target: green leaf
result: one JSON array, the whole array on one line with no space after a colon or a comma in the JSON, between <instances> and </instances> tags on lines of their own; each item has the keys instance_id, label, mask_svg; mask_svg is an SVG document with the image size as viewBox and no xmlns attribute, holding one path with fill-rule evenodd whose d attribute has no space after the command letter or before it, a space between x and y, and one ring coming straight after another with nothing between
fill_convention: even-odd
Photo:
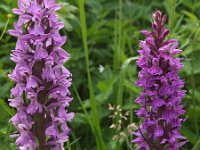
<instances>
[{"instance_id":1,"label":"green leaf","mask_svg":"<svg viewBox=\"0 0 200 150\"><path fill-rule=\"evenodd\" d=\"M11 116L13 116L15 113L4 101L0 99L0 106Z\"/></svg>"},{"instance_id":2,"label":"green leaf","mask_svg":"<svg viewBox=\"0 0 200 150\"><path fill-rule=\"evenodd\" d=\"M193 150L199 150L200 146L200 137L199 139L196 143L192 149Z\"/></svg>"}]
</instances>

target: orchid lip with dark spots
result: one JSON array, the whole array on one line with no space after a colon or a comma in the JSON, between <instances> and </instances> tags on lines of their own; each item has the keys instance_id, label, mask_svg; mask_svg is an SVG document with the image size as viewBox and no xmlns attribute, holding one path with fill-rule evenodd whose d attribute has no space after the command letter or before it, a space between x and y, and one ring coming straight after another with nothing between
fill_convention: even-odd
<instances>
[{"instance_id":1,"label":"orchid lip with dark spots","mask_svg":"<svg viewBox=\"0 0 200 150\"><path fill-rule=\"evenodd\" d=\"M69 58L69 54L63 49L60 47L66 42L66 37L60 35L58 31L64 27L63 22L58 22L58 18L55 12L61 7L53 0L18 0L18 8L12 11L19 16L19 20L14 25L14 29L9 31L10 35L14 36L18 38L15 50L12 51L11 58L16 64L15 68L9 76L12 80L16 82L16 86L11 91L10 106L16 108L17 112L15 116L12 117L10 121L14 124L19 134L16 140L17 147L21 150L34 150L38 149L43 150L51 149L56 150L64 150L63 144L68 140L70 130L67 123L72 121L74 117L74 113L69 113L66 109L72 100L69 88L71 85L72 75L63 65Z\"/></svg>"},{"instance_id":2,"label":"orchid lip with dark spots","mask_svg":"<svg viewBox=\"0 0 200 150\"><path fill-rule=\"evenodd\" d=\"M181 63L181 59L176 57L176 54L182 53L178 48L178 41L173 39L169 40L164 40L170 31L164 27L167 17L163 15L161 11L156 11L153 15L152 31L142 30L141 32L146 38L145 40L140 42L141 50L138 50L140 56L137 62L138 67L142 69L139 73L139 79L136 83L136 85L143 88L143 91L140 95L135 102L141 105L140 109L136 111L136 115L140 118L142 118L143 122L139 128L137 132L133 133L136 137L132 142L137 143L137 150L177 150L183 145L187 142L187 139L180 134L180 130L181 126L185 119L182 116L185 112L181 103L182 98L185 96L186 91L181 89L184 87L184 81L180 79L178 73L183 68L183 64Z\"/></svg>"}]
</instances>

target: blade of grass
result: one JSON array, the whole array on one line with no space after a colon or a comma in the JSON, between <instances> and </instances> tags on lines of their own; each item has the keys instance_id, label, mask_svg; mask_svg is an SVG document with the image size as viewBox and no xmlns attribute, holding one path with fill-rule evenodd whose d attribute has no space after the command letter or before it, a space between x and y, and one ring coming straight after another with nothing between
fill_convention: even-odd
<instances>
[{"instance_id":1,"label":"blade of grass","mask_svg":"<svg viewBox=\"0 0 200 150\"><path fill-rule=\"evenodd\" d=\"M114 52L113 57L114 55L113 62L113 68L115 72L120 68L120 60L122 48L122 0L119 0L119 9L116 10L115 28L114 33L115 37L113 50Z\"/></svg>"},{"instance_id":2,"label":"blade of grass","mask_svg":"<svg viewBox=\"0 0 200 150\"><path fill-rule=\"evenodd\" d=\"M15 114L13 110L6 104L5 103L4 101L0 99L0 106L11 116L13 116Z\"/></svg>"},{"instance_id":3,"label":"blade of grass","mask_svg":"<svg viewBox=\"0 0 200 150\"><path fill-rule=\"evenodd\" d=\"M81 147L80 142L76 142L75 144L74 142L72 149L74 150L74 149L78 150L82 148ZM75 140L80 138L82 137L76 137L75 133L72 131L71 133L72 139L76 139Z\"/></svg>"},{"instance_id":4,"label":"blade of grass","mask_svg":"<svg viewBox=\"0 0 200 150\"><path fill-rule=\"evenodd\" d=\"M113 53L113 69L115 72L118 68L117 67L117 50L118 36L118 32L117 27L118 29L118 23L117 12L116 10L115 17L114 32L114 38Z\"/></svg>"},{"instance_id":5,"label":"blade of grass","mask_svg":"<svg viewBox=\"0 0 200 150\"><path fill-rule=\"evenodd\" d=\"M200 138L196 143L192 149L193 150L199 150L200 146Z\"/></svg>"},{"instance_id":6,"label":"blade of grass","mask_svg":"<svg viewBox=\"0 0 200 150\"><path fill-rule=\"evenodd\" d=\"M114 72L117 72L119 70L121 61L122 52L123 48L122 47L122 43L126 43L122 41L122 0L118 0L118 10L116 10L116 14L118 13L117 25L115 29L116 40L114 44L115 44L114 55L114 65L113 63ZM122 69L119 74L118 83L117 81L116 90L116 102L117 106L122 106L123 92L123 84L125 77L125 71ZM118 150L120 150L121 145L119 141L116 141L115 149ZM118 116L115 120L115 124L119 124L117 123L122 119ZM120 130L116 130L114 134L119 136L121 131ZM123 39L125 39L124 37Z\"/></svg>"},{"instance_id":7,"label":"blade of grass","mask_svg":"<svg viewBox=\"0 0 200 150\"><path fill-rule=\"evenodd\" d=\"M5 33L8 26L9 22L12 17L12 14L8 14L7 17L8 18L2 33L0 37L0 41L1 41Z\"/></svg>"},{"instance_id":8,"label":"blade of grass","mask_svg":"<svg viewBox=\"0 0 200 150\"><path fill-rule=\"evenodd\" d=\"M92 125L92 120L91 120L89 115L84 105L83 104L83 103L75 87L74 86L73 84L73 89L77 98L78 98L80 104L86 116L86 118L89 124L92 129L93 133L95 131L94 128L93 123Z\"/></svg>"},{"instance_id":9,"label":"blade of grass","mask_svg":"<svg viewBox=\"0 0 200 150\"><path fill-rule=\"evenodd\" d=\"M192 50L192 55L191 70L192 70L191 75L191 79L192 93L193 105L196 106L197 102L196 103L195 92L196 84L195 84L194 69L194 64L193 66L194 62L194 58L195 60L194 56L194 52ZM194 119L195 125L196 134L199 136L199 130L198 121L198 117L196 113L194 114L195 116L195 121Z\"/></svg>"},{"instance_id":10,"label":"blade of grass","mask_svg":"<svg viewBox=\"0 0 200 150\"><path fill-rule=\"evenodd\" d=\"M177 15L176 12L177 0L167 0L163 3L165 3L166 8L168 12L169 18L169 23L170 35L168 36L171 36L173 34L174 30L175 23Z\"/></svg>"},{"instance_id":11,"label":"blade of grass","mask_svg":"<svg viewBox=\"0 0 200 150\"><path fill-rule=\"evenodd\" d=\"M80 137L78 138L71 143L68 141L67 143L67 147L65 147L69 150L72 150L71 146L79 141L81 138Z\"/></svg>"},{"instance_id":12,"label":"blade of grass","mask_svg":"<svg viewBox=\"0 0 200 150\"><path fill-rule=\"evenodd\" d=\"M82 35L83 44L85 52L86 65L88 80L89 89L90 101L91 106L92 116L94 123L95 136L97 144L97 148L98 150L102 150L106 149L105 146L102 136L100 128L100 124L99 117L97 113L96 102L94 94L94 90L92 81L90 72L89 63L89 52L88 48L87 33L86 22L85 11L84 4L84 0L78 0L79 9L80 13L80 21L81 25Z\"/></svg>"}]
</instances>

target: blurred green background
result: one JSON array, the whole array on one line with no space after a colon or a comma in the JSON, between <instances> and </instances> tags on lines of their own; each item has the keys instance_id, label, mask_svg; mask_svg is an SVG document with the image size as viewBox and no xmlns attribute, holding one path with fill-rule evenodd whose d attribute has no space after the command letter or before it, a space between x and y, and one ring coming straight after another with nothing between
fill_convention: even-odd
<instances>
[{"instance_id":1,"label":"blurred green background","mask_svg":"<svg viewBox=\"0 0 200 150\"><path fill-rule=\"evenodd\" d=\"M142 90L133 84L138 79L137 74L139 70L136 65L137 51L139 48L139 41L145 38L138 32L142 29L150 29L151 25L151 15L157 8L168 14L168 21L167 26L171 31L169 37L178 39L180 43L180 48L184 52L179 56L184 58L184 69L180 72L180 76L186 81L185 88L188 92L183 101L185 107L187 120L183 125L181 132L190 141L180 150L200 150L200 49L200 0L84 0L57 0L64 6L58 13L60 19L65 23L65 27L60 33L68 36L68 40L64 47L70 54L71 58L65 65L73 73L73 84L71 90L74 100L71 104L70 111L77 112L74 121L69 125L72 130L70 137L70 141L66 143L65 148L71 150L129 150L134 150L136 146L130 143L133 138L130 132L134 131L136 125L140 125L140 120L138 120L133 111L140 107L133 102ZM0 0L0 36L9 21L3 37L0 41L0 150L16 150L14 139L10 139L8 136L16 130L9 122L9 118L16 112L9 107L7 99L9 98L10 90L15 84L8 79L8 73L11 72L15 65L10 59L10 51L15 48L16 39L8 35L7 30L13 28L13 23L17 20L17 16L13 14L13 17L8 20L7 15L12 13L11 9L17 7L17 0Z\"/></svg>"}]
</instances>

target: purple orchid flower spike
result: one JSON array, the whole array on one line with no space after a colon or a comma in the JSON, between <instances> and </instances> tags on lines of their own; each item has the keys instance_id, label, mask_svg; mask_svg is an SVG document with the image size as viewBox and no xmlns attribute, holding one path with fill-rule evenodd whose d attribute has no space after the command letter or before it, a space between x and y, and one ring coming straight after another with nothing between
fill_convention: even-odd
<instances>
[{"instance_id":1,"label":"purple orchid flower spike","mask_svg":"<svg viewBox=\"0 0 200 150\"><path fill-rule=\"evenodd\" d=\"M139 79L136 83L137 86L143 88L143 91L140 96L136 99L136 103L140 104L141 108L136 111L136 115L143 120L142 124L139 128L137 132L133 133L137 138L131 142L137 143L137 150L177 150L183 145L187 142L187 139L180 134L180 130L181 126L185 119L180 117L185 113L181 104L182 97L183 98L186 92L185 90L181 90L184 86L184 81L180 79L178 74L183 65L180 58L176 58L176 54L180 53L182 51L176 48L179 46L177 41L173 39L165 40L165 39L169 32L169 30L164 27L167 17L163 15L161 11L156 11L153 15L153 19L152 28L151 32L145 30L141 31L147 38L145 40L140 42L141 50L138 50L140 56L137 65L142 69L139 73Z\"/></svg>"},{"instance_id":2,"label":"purple orchid flower spike","mask_svg":"<svg viewBox=\"0 0 200 150\"><path fill-rule=\"evenodd\" d=\"M19 133L15 143L20 150L45 150L49 149L58 150L64 150L63 146L64 142L68 141L68 137L70 130L67 123L72 121L74 117L74 113L69 113L66 109L72 100L69 89L71 85L71 74L63 65L69 58L69 54L63 49L60 47L66 42L66 37L61 36L58 31L64 27L63 22L59 22L55 12L61 7L56 4L55 0L18 0L18 9L13 9L13 12L19 16L19 20L14 25L14 30L10 30L9 33L13 36L17 37L18 39L15 50L12 51L11 60L15 62L16 66L12 73L9 76L12 80L16 82L16 86L11 90L10 106L16 108L17 112L10 120L16 128Z\"/></svg>"}]
</instances>

